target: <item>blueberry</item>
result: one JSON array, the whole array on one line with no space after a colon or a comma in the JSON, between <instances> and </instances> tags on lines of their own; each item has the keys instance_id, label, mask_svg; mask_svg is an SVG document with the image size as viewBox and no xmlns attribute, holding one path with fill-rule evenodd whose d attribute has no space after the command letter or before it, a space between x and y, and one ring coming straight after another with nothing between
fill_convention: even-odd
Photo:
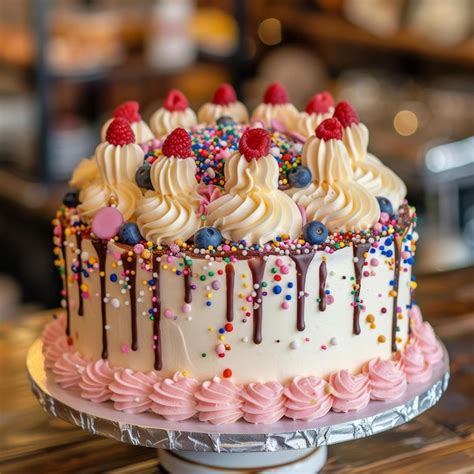
<instances>
[{"instance_id":1,"label":"blueberry","mask_svg":"<svg viewBox=\"0 0 474 474\"><path fill-rule=\"evenodd\" d=\"M223 127L228 126L232 126L236 124L236 123L232 117L228 116L222 116L218 118L216 122L217 126Z\"/></svg>"},{"instance_id":2,"label":"blueberry","mask_svg":"<svg viewBox=\"0 0 474 474\"><path fill-rule=\"evenodd\" d=\"M203 227L197 231L194 237L194 242L197 247L202 248L207 248L210 246L217 247L221 244L222 240L222 234L217 228L213 227Z\"/></svg>"},{"instance_id":3,"label":"blueberry","mask_svg":"<svg viewBox=\"0 0 474 474\"><path fill-rule=\"evenodd\" d=\"M153 190L153 186L151 182L150 172L151 168L151 166L147 164L146 164L139 167L136 172L135 179L138 186L147 189L149 189Z\"/></svg>"},{"instance_id":4,"label":"blueberry","mask_svg":"<svg viewBox=\"0 0 474 474\"><path fill-rule=\"evenodd\" d=\"M79 191L68 191L65 195L64 194L63 203L66 207L71 208L78 207L76 206L80 203L79 198Z\"/></svg>"},{"instance_id":5,"label":"blueberry","mask_svg":"<svg viewBox=\"0 0 474 474\"><path fill-rule=\"evenodd\" d=\"M376 198L379 204L380 210L380 211L388 214L391 215L393 214L393 207L389 199L382 197L378 196Z\"/></svg>"},{"instance_id":6,"label":"blueberry","mask_svg":"<svg viewBox=\"0 0 474 474\"><path fill-rule=\"evenodd\" d=\"M311 172L307 167L303 166L299 166L294 168L289 172L288 176L288 180L291 187L300 188L306 187L312 180L312 176Z\"/></svg>"},{"instance_id":7,"label":"blueberry","mask_svg":"<svg viewBox=\"0 0 474 474\"><path fill-rule=\"evenodd\" d=\"M130 245L134 245L139 243L142 239L140 232L136 224L129 222L125 222L121 227L119 231L119 237L122 243Z\"/></svg>"},{"instance_id":8,"label":"blueberry","mask_svg":"<svg viewBox=\"0 0 474 474\"><path fill-rule=\"evenodd\" d=\"M303 236L306 241L313 245L316 244L320 244L325 242L328 236L328 230L326 226L322 222L316 221L311 221L306 224L303 228Z\"/></svg>"}]
</instances>

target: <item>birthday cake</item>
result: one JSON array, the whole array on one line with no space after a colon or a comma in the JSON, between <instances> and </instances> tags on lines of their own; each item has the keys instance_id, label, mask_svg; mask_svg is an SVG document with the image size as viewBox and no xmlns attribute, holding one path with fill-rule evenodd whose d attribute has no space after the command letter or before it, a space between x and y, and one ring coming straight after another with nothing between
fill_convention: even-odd
<instances>
[{"instance_id":1,"label":"birthday cake","mask_svg":"<svg viewBox=\"0 0 474 474\"><path fill-rule=\"evenodd\" d=\"M327 413L360 410L370 403L401 398L409 384L429 381L433 367L444 355L431 326L423 320L413 297L417 282L412 274L417 237L415 209L406 202L406 187L400 178L368 150L369 133L352 106L346 102L335 104L328 91L314 95L302 113L289 102L285 89L277 83L268 87L263 102L250 114L226 83L216 90L213 99L194 112L181 92L173 89L147 125L140 115L138 103L131 101L120 105L102 129L102 140L92 158L81 161L72 175L71 186L54 220L55 263L63 280L63 309L43 331L43 348L47 373L56 383L95 403L112 403L117 410L133 413L149 412L176 422L193 418L216 424L238 422L273 423L283 418L310 421Z\"/></svg>"}]
</instances>

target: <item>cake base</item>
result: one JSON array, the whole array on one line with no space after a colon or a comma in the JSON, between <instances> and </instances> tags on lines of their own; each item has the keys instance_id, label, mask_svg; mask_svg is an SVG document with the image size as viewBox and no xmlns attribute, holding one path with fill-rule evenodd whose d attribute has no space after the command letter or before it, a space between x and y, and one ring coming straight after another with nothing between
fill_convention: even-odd
<instances>
[{"instance_id":1,"label":"cake base","mask_svg":"<svg viewBox=\"0 0 474 474\"><path fill-rule=\"evenodd\" d=\"M91 433L106 436L131 444L173 451L169 453L162 453L162 462L170 467L181 461L179 473L192 466L195 472L219 472L220 467L227 472L245 472L258 465L259 472L265 472L265 466L273 465L272 472L280 472L277 466L297 472L290 463L295 463L294 468L306 459L316 458L314 472L325 463L326 450L313 451L319 447L373 435L406 423L436 404L449 384L449 359L445 348L443 360L434 366L431 379L426 384L410 384L402 398L392 402L372 402L363 410L342 414L332 412L311 422L293 421L285 418L271 425L254 425L243 422L226 425L213 425L193 420L182 422L167 421L151 413L137 414L127 414L114 409L112 403L96 404L81 398L78 392L63 389L46 376L41 340L37 340L28 351L27 366L33 392L45 410ZM216 454L208 456L204 453L262 453L262 456L247 458L254 466L243 467L244 457L239 457L239 464L244 470L232 470L232 458ZM272 461L271 454L280 451L291 451L280 460ZM197 471L196 464L209 470Z\"/></svg>"}]
</instances>

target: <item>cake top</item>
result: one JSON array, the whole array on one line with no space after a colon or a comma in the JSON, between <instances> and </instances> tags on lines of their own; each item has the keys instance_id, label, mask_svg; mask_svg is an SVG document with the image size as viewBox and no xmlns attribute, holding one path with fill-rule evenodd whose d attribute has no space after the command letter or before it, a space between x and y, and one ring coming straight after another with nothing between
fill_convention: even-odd
<instances>
[{"instance_id":1,"label":"cake top","mask_svg":"<svg viewBox=\"0 0 474 474\"><path fill-rule=\"evenodd\" d=\"M320 250L330 252L360 243L371 243L403 233L417 219L414 211L405 202L406 189L399 177L368 151L368 132L354 108L347 102L334 103L332 96L326 91L313 95L302 113L295 110L282 84L274 83L267 88L261 104L256 108L250 121L246 106L238 101L235 91L229 84L223 84L216 89L210 102L203 105L196 116L180 90L170 90L161 108L153 114L149 127L140 115L138 102L128 101L118 106L102 130L103 142L97 148L93 157L79 163L70 182L78 191L68 193L58 216L73 229L80 229L86 237L99 238L92 229L101 228L101 209L113 207L123 216L124 226L135 226L134 239L123 238L119 228L109 234L126 245L142 245L160 252L204 255L227 258L247 257L257 253L278 254L306 253ZM300 132L302 125L315 127L305 138Z\"/></svg>"}]
</instances>

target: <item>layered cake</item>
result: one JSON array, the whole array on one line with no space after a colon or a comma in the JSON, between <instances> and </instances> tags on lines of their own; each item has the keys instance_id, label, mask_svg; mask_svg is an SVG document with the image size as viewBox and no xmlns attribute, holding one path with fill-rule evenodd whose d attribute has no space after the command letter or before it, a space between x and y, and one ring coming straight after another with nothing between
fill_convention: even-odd
<instances>
[{"instance_id":1,"label":"layered cake","mask_svg":"<svg viewBox=\"0 0 474 474\"><path fill-rule=\"evenodd\" d=\"M417 237L415 209L406 202L406 187L400 178L368 150L369 132L348 102L335 103L328 91L314 95L302 113L293 106L281 84L270 85L262 103L250 114L226 83L195 113L180 90L171 91L148 125L141 117L138 104L132 100L118 107L104 127L94 156L79 163L70 181L74 190L67 193L54 221L55 262L63 281L63 309L42 333L47 377L94 403L112 403L117 410L133 413L149 411L168 420L196 419L216 424L242 422L271 424L283 418L310 421L331 411L342 412L362 409L369 404L402 397L408 384L426 382L444 354L430 325L423 321L413 296L417 284L412 272Z\"/></svg>"}]
</instances>

